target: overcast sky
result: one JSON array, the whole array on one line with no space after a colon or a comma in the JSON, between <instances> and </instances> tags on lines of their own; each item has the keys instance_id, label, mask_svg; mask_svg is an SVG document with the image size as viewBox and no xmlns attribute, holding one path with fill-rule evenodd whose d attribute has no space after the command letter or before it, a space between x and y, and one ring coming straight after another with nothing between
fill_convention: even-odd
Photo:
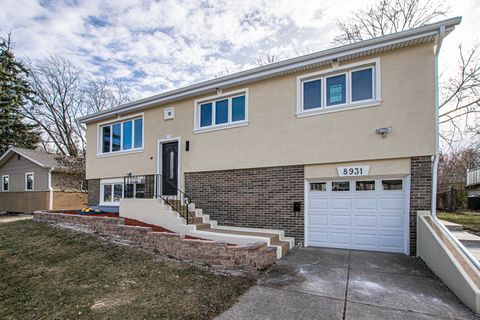
<instances>
[{"instance_id":1,"label":"overcast sky","mask_svg":"<svg viewBox=\"0 0 480 320\"><path fill-rule=\"evenodd\" d=\"M300 52L321 50L332 46L331 41L337 31L335 21L343 18L351 11L368 6L372 1L368 0L266 1L249 0L235 1L136 1L130 0L82 1L70 0L66 1L0 0L0 35L12 30L17 55L35 60L46 56L50 53L59 54L68 58L88 75L106 75L125 82L131 88L137 98L147 96L215 77L223 74L254 67L257 57L273 53L284 59L295 56ZM456 46L459 42L472 43L480 32L480 9L479 0L448 1L451 10L447 17L462 15L463 21L456 31L447 38L442 54L443 65L453 71L456 58Z\"/></svg>"}]
</instances>

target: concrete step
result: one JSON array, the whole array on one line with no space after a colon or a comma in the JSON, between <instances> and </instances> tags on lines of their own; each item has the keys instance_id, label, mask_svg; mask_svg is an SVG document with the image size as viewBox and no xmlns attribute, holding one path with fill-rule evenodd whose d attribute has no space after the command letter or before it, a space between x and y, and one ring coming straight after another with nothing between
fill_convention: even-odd
<instances>
[{"instance_id":1,"label":"concrete step","mask_svg":"<svg viewBox=\"0 0 480 320\"><path fill-rule=\"evenodd\" d=\"M472 246L467 244L465 246L467 249L476 259L480 261L480 247L478 246Z\"/></svg>"},{"instance_id":2,"label":"concrete step","mask_svg":"<svg viewBox=\"0 0 480 320\"><path fill-rule=\"evenodd\" d=\"M210 228L208 229L203 229L202 231L218 234L233 235L258 237L269 238L269 246L278 248L281 252L281 257L285 256L288 252L290 247L290 243L288 241L284 241L280 240L279 234L276 234L258 231L257 232L251 231L234 230L224 229Z\"/></svg>"},{"instance_id":3,"label":"concrete step","mask_svg":"<svg viewBox=\"0 0 480 320\"><path fill-rule=\"evenodd\" d=\"M205 231L205 229L209 229L211 226L210 224L204 223L198 223L193 225L197 226L196 227L196 230L200 230Z\"/></svg>"},{"instance_id":4,"label":"concrete step","mask_svg":"<svg viewBox=\"0 0 480 320\"><path fill-rule=\"evenodd\" d=\"M464 231L451 231L452 235L466 246L468 245L469 246L473 247L477 246L480 247L480 237L471 233Z\"/></svg>"},{"instance_id":5,"label":"concrete step","mask_svg":"<svg viewBox=\"0 0 480 320\"><path fill-rule=\"evenodd\" d=\"M462 231L464 229L463 226L463 225L455 223L449 221L441 220L439 218L439 220L448 230L453 231Z\"/></svg>"}]
</instances>

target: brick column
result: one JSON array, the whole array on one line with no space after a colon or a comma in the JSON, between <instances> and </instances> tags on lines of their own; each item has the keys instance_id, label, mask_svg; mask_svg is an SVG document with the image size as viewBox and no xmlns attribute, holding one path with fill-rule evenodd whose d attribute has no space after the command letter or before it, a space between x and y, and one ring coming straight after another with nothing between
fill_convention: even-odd
<instances>
[{"instance_id":1,"label":"brick column","mask_svg":"<svg viewBox=\"0 0 480 320\"><path fill-rule=\"evenodd\" d=\"M432 168L432 156L423 156L419 157L411 157L411 175L410 198L410 255L416 256L416 239L417 217L417 211L425 210L430 211L431 207Z\"/></svg>"},{"instance_id":2,"label":"brick column","mask_svg":"<svg viewBox=\"0 0 480 320\"><path fill-rule=\"evenodd\" d=\"M99 204L100 192L100 179L89 179L88 181L87 179L88 197L88 205L91 206L95 206Z\"/></svg>"}]
</instances>

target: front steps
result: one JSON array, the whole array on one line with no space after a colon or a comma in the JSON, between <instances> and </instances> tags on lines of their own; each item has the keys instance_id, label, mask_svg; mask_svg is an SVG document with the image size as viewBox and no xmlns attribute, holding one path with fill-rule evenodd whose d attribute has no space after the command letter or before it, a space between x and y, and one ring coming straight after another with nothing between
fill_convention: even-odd
<instances>
[{"instance_id":1,"label":"front steps","mask_svg":"<svg viewBox=\"0 0 480 320\"><path fill-rule=\"evenodd\" d=\"M126 218L135 219L147 223L165 228L174 232L205 239L241 245L257 242L266 242L269 247L275 247L278 259L287 254L288 250L294 247L294 239L289 237L285 237L283 231L266 229L219 226L216 220L211 220L209 215L203 213L203 209L197 209L194 204L189 204L189 223L187 224L185 219L169 205L160 199L122 199L120 203L120 216ZM186 206L178 207L181 212L186 212ZM181 205L175 203L172 205Z\"/></svg>"},{"instance_id":2,"label":"front steps","mask_svg":"<svg viewBox=\"0 0 480 320\"><path fill-rule=\"evenodd\" d=\"M480 237L474 234L465 231L462 225L454 223L448 221L440 220L440 221L451 233L454 237L462 243L465 247L476 259L480 261Z\"/></svg>"}]
</instances>

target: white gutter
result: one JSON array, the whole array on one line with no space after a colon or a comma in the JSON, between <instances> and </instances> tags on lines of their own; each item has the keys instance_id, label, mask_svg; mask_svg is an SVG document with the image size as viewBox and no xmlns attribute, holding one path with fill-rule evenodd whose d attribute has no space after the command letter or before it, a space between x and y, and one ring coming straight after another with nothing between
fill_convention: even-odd
<instances>
[{"instance_id":1,"label":"white gutter","mask_svg":"<svg viewBox=\"0 0 480 320\"><path fill-rule=\"evenodd\" d=\"M49 210L53 210L53 195L52 178L52 173L54 170L53 166L48 172L48 179L49 197Z\"/></svg>"},{"instance_id":2,"label":"white gutter","mask_svg":"<svg viewBox=\"0 0 480 320\"><path fill-rule=\"evenodd\" d=\"M431 214L433 218L437 223L437 225L441 227L454 243L456 243L459 248L478 270L480 270L480 263L460 241L456 237L451 234L450 230L443 225L438 219L436 210L437 192L437 179L439 159L440 152L439 149L439 104L440 106L439 97L439 79L438 75L439 55L445 33L445 26L439 26L439 33L436 40L435 57L435 132L436 136L435 147L435 152L432 171L432 184L431 207Z\"/></svg>"}]
</instances>

